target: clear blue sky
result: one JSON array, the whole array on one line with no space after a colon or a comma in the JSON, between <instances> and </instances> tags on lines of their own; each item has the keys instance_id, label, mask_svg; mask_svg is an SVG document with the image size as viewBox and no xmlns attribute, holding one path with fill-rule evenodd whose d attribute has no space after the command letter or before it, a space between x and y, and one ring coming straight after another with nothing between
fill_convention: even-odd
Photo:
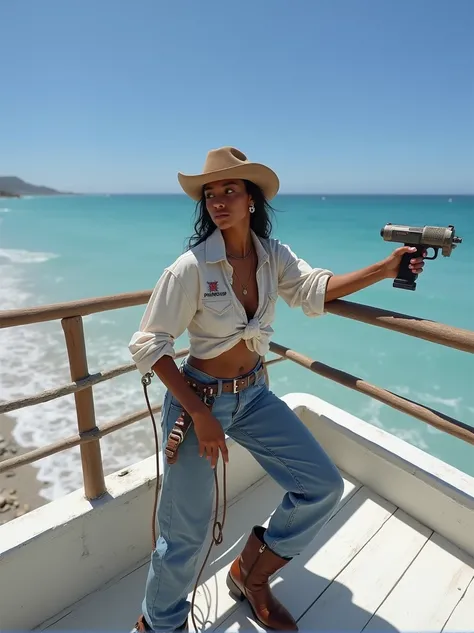
<instances>
[{"instance_id":1,"label":"clear blue sky","mask_svg":"<svg viewBox=\"0 0 474 633\"><path fill-rule=\"evenodd\" d=\"M0 175L16 175L34 183L83 192L179 192L176 171L200 172L208 148L233 144L255 160L269 163L279 174L283 192L474 192L474 0L167 0L0 0Z\"/></svg>"}]
</instances>

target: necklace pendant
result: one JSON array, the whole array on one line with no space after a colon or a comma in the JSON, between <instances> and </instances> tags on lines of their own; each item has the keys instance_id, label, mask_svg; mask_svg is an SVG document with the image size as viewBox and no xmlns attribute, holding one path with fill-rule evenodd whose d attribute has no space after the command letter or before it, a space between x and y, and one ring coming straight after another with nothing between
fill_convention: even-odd
<instances>
[{"instance_id":1,"label":"necklace pendant","mask_svg":"<svg viewBox=\"0 0 474 633\"><path fill-rule=\"evenodd\" d=\"M243 292L244 295L247 295L247 290L245 287L242 292Z\"/></svg>"}]
</instances>

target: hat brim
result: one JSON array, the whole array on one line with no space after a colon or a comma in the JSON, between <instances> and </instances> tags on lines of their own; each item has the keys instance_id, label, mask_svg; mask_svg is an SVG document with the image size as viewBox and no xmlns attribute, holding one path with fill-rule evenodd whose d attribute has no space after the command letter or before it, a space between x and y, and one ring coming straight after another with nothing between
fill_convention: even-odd
<instances>
[{"instance_id":1,"label":"hat brim","mask_svg":"<svg viewBox=\"0 0 474 633\"><path fill-rule=\"evenodd\" d=\"M267 200L271 200L277 193L279 189L279 180L276 174L267 166L257 163L249 163L245 164L197 175L188 175L178 172L178 180L185 193L195 201L199 201L202 196L202 187L206 184L219 180L235 178L248 180L259 186L262 190Z\"/></svg>"}]
</instances>

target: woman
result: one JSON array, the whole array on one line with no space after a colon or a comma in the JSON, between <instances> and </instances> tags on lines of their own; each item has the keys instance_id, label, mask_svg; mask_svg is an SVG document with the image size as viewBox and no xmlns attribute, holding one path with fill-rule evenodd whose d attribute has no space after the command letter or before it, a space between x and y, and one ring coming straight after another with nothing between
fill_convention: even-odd
<instances>
[{"instance_id":1,"label":"woman","mask_svg":"<svg viewBox=\"0 0 474 633\"><path fill-rule=\"evenodd\" d=\"M226 433L252 453L261 466L287 491L266 528L255 526L242 552L230 568L227 583L234 595L248 600L256 617L266 627L281 630L297 630L295 620L269 589L267 579L305 549L332 514L342 495L343 483L340 474L308 430L287 405L267 388L261 357L268 353L277 296L310 316L323 315L325 303L364 288L385 278L395 278L403 255L416 249L400 247L384 260L356 272L336 276L327 269L313 268L293 253L289 247L270 237L269 202L279 190L278 176L266 166L251 162L236 148L226 147L209 151L202 175L177 175L182 188L198 205L196 234L188 250L164 271L151 296L138 331L131 338L130 351L141 375L154 371L167 388L161 413L164 442L184 408L192 421L175 463L165 464L158 516L160 535L152 555L141 614L134 631L186 630L190 603L186 600L196 571L196 562L206 536L212 510L214 470L220 453L227 463ZM173 343L187 328L191 353L180 369L175 365ZM423 258L411 259L412 272L422 273ZM212 389L212 409L203 401L202 392L207 387Z\"/></svg>"}]
</instances>

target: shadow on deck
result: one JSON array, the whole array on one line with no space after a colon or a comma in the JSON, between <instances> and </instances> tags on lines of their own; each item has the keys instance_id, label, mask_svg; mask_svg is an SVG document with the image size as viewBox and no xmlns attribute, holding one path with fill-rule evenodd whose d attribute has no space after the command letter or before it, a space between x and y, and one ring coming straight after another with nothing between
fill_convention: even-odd
<instances>
[{"instance_id":1,"label":"shadow on deck","mask_svg":"<svg viewBox=\"0 0 474 633\"><path fill-rule=\"evenodd\" d=\"M422 630L445 632L474 631L474 562L468 555L381 497L344 474L345 488L343 498L334 515L302 555L292 560L272 581L273 591L298 621L300 631L379 631L392 632ZM224 631L263 630L256 622L247 603L237 603L229 594L225 582L228 567L241 550L253 524L266 525L282 495L281 487L265 476L229 505L223 543L213 549L196 597L196 620L200 628ZM148 567L147 560L139 562L130 570L42 625L39 630L57 631L73 630L130 631L139 614ZM207 552L208 541L201 556Z\"/></svg>"}]
</instances>

